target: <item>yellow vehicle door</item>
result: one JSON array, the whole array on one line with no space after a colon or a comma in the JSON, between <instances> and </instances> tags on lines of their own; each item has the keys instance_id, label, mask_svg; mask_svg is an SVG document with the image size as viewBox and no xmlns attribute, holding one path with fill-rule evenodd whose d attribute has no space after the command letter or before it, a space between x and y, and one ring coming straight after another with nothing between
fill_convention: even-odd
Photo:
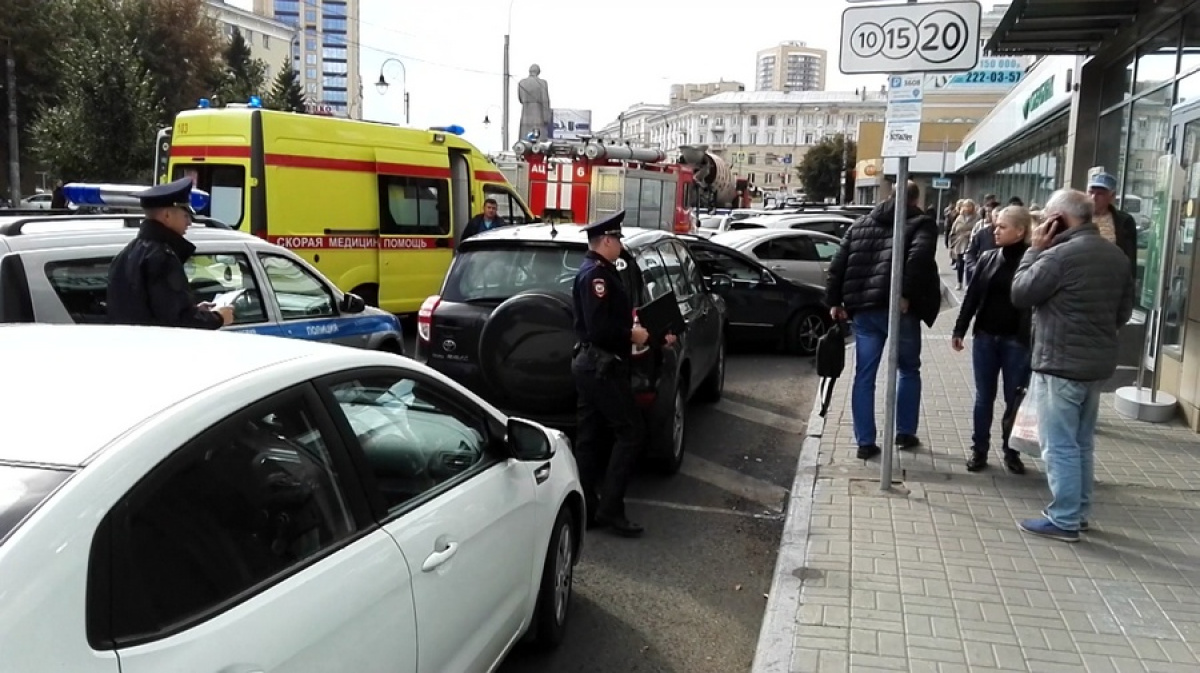
<instances>
[{"instance_id":1,"label":"yellow vehicle door","mask_svg":"<svg viewBox=\"0 0 1200 673\"><path fill-rule=\"evenodd\" d=\"M443 149L430 151L375 149L380 190L379 267L379 307L394 313L416 313L426 297L438 294L452 257L454 244L451 204L451 176L448 153Z\"/></svg>"}]
</instances>

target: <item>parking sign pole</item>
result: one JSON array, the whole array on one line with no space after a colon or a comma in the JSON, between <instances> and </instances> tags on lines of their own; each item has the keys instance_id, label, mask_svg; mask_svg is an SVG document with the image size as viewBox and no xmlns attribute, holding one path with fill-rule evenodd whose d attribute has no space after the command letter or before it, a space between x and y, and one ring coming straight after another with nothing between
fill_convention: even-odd
<instances>
[{"instance_id":1,"label":"parking sign pole","mask_svg":"<svg viewBox=\"0 0 1200 673\"><path fill-rule=\"evenodd\" d=\"M881 459L880 490L885 491L891 490L896 430L897 376L900 338L901 294L905 256L905 244L904 237L908 203L907 188L909 173L909 158L903 157L898 160L899 165L895 190L895 211L892 240L892 263L890 285L886 363L884 416L884 436Z\"/></svg>"}]
</instances>

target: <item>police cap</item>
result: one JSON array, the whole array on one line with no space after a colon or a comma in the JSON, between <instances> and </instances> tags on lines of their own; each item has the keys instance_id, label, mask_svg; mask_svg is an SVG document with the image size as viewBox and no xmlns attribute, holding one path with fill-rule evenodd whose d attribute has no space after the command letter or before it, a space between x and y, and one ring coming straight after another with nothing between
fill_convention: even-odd
<instances>
[{"instance_id":1,"label":"police cap","mask_svg":"<svg viewBox=\"0 0 1200 673\"><path fill-rule=\"evenodd\" d=\"M173 207L181 208L194 215L195 213L191 203L191 192L193 185L192 178L185 177L170 183L153 187L134 195L140 200L140 204L144 209Z\"/></svg>"},{"instance_id":2,"label":"police cap","mask_svg":"<svg viewBox=\"0 0 1200 673\"><path fill-rule=\"evenodd\" d=\"M625 211L622 210L594 223L587 225L584 229L589 239L594 239L603 236L613 236L618 238L622 237L621 227L625 216Z\"/></svg>"}]
</instances>

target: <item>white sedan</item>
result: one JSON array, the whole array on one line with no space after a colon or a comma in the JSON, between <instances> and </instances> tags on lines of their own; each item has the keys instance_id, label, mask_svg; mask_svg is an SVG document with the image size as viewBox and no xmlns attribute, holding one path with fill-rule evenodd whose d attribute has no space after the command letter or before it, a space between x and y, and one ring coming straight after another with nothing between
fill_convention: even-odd
<instances>
[{"instance_id":1,"label":"white sedan","mask_svg":"<svg viewBox=\"0 0 1200 673\"><path fill-rule=\"evenodd\" d=\"M771 228L755 228L727 232L713 236L710 240L753 257L780 275L789 280L824 286L829 263L840 246L840 239L830 235L805 229Z\"/></svg>"},{"instance_id":2,"label":"white sedan","mask_svg":"<svg viewBox=\"0 0 1200 673\"><path fill-rule=\"evenodd\" d=\"M506 417L471 392L419 363L386 353L237 333L108 326L13 325L0 327L4 382L0 392L0 668L6 671L272 673L347 671L429 672L493 670L523 635L552 647L563 637L586 516L575 461L564 435L527 421Z\"/></svg>"}]
</instances>

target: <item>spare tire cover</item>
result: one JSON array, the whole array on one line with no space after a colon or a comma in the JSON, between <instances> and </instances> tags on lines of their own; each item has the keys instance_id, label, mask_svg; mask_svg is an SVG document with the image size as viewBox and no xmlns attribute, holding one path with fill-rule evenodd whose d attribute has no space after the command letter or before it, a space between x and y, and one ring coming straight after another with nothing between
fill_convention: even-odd
<instances>
[{"instance_id":1,"label":"spare tire cover","mask_svg":"<svg viewBox=\"0 0 1200 673\"><path fill-rule=\"evenodd\" d=\"M478 356L484 378L494 391L503 396L511 406L510 411L546 414L564 413L575 409L576 390L571 370L572 351L576 341L571 297L563 292L532 290L513 296L496 308L487 321L480 335Z\"/></svg>"}]
</instances>

